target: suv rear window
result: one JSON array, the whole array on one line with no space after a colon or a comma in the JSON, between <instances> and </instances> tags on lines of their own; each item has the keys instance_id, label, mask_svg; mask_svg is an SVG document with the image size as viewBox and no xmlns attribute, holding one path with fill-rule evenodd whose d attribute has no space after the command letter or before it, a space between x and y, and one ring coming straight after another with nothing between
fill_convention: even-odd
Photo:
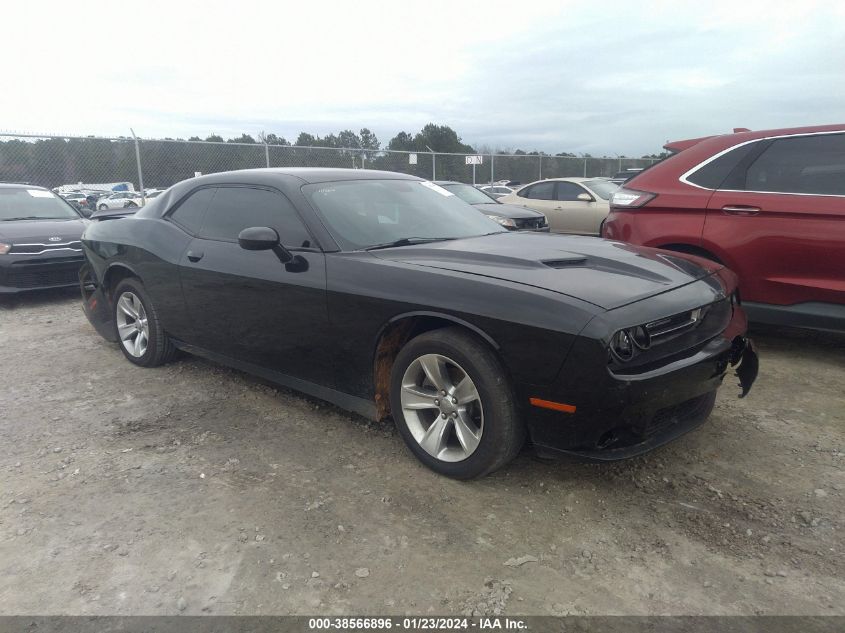
<instances>
[{"instance_id":1,"label":"suv rear window","mask_svg":"<svg viewBox=\"0 0 845 633\"><path fill-rule=\"evenodd\" d=\"M845 134L829 134L823 135L781 138L774 140L771 144L747 170L744 189L750 191L828 195L845 195Z\"/></svg>"}]
</instances>

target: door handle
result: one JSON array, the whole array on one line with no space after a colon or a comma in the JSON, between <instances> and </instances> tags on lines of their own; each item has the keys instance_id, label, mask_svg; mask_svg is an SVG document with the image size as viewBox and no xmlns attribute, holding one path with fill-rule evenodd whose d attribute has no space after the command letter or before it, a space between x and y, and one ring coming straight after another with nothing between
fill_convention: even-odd
<instances>
[{"instance_id":1,"label":"door handle","mask_svg":"<svg viewBox=\"0 0 845 633\"><path fill-rule=\"evenodd\" d=\"M722 207L722 211L727 214L746 216L758 215L761 209L758 207L743 205L728 205Z\"/></svg>"},{"instance_id":2,"label":"door handle","mask_svg":"<svg viewBox=\"0 0 845 633\"><path fill-rule=\"evenodd\" d=\"M189 250L186 254L188 259L192 262L197 262L201 260L204 255L204 252L195 252Z\"/></svg>"}]
</instances>

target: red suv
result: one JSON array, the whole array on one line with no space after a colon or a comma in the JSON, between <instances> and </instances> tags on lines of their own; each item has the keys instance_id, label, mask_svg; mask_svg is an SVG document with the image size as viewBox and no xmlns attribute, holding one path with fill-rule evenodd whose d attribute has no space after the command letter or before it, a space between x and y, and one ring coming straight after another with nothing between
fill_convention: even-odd
<instances>
[{"instance_id":1,"label":"red suv","mask_svg":"<svg viewBox=\"0 0 845 633\"><path fill-rule=\"evenodd\" d=\"M845 124L761 131L736 130L731 134L668 143L665 148L676 153L628 181L610 199L611 210L603 229L602 237L702 256L725 264L739 275L741 297L750 319L762 322L845 331Z\"/></svg>"}]
</instances>

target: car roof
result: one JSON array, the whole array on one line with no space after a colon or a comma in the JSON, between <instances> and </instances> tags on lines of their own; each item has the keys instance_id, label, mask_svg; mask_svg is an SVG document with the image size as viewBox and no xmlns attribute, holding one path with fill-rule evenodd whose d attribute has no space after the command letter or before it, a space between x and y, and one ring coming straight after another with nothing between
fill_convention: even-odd
<instances>
[{"instance_id":1,"label":"car roof","mask_svg":"<svg viewBox=\"0 0 845 633\"><path fill-rule=\"evenodd\" d=\"M9 189L14 188L33 189L49 191L44 187L22 183L0 183L0 188Z\"/></svg>"},{"instance_id":2,"label":"car roof","mask_svg":"<svg viewBox=\"0 0 845 633\"><path fill-rule=\"evenodd\" d=\"M550 178L536 181L527 184L533 185L537 183L548 182L556 182L560 181L565 182L573 182L578 183L590 181L595 180L600 178L598 177L561 177L557 178Z\"/></svg>"},{"instance_id":3,"label":"car roof","mask_svg":"<svg viewBox=\"0 0 845 633\"><path fill-rule=\"evenodd\" d=\"M269 181L276 175L283 175L296 177L306 183L314 183L353 180L400 179L422 181L423 179L411 175L395 172L365 169L292 167L293 168L270 168L250 169L221 172L198 177L190 180L207 184L215 182L232 182L244 177L258 181L262 180Z\"/></svg>"},{"instance_id":4,"label":"car roof","mask_svg":"<svg viewBox=\"0 0 845 633\"><path fill-rule=\"evenodd\" d=\"M663 147L669 151L676 153L710 139L719 138L732 141L731 145L747 141L776 136L781 136L795 134L808 134L822 132L828 132L845 131L845 124L832 124L830 125L812 126L785 128L752 131L744 128L735 128L732 133L720 135L712 135L689 139L667 142Z\"/></svg>"}]
</instances>

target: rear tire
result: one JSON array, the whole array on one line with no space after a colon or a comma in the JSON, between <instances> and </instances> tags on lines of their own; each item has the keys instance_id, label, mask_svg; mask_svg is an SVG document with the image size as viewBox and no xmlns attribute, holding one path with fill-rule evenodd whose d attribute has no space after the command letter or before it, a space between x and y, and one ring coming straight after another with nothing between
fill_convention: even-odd
<instances>
[{"instance_id":1,"label":"rear tire","mask_svg":"<svg viewBox=\"0 0 845 633\"><path fill-rule=\"evenodd\" d=\"M130 277L119 282L113 294L113 317L120 347L125 357L134 364L145 367L155 367L169 362L175 354L176 348L162 327L158 313L140 281Z\"/></svg>"},{"instance_id":2,"label":"rear tire","mask_svg":"<svg viewBox=\"0 0 845 633\"><path fill-rule=\"evenodd\" d=\"M524 444L525 436L524 426L518 415L512 386L504 368L490 346L462 328L450 327L425 333L408 342L399 352L392 367L390 400L392 413L400 435L417 458L435 472L452 478L465 480L484 476L502 467L516 456Z\"/></svg>"},{"instance_id":3,"label":"rear tire","mask_svg":"<svg viewBox=\"0 0 845 633\"><path fill-rule=\"evenodd\" d=\"M108 206L106 204L102 204L98 206L98 208L101 212L102 211L108 210Z\"/></svg>"}]
</instances>

